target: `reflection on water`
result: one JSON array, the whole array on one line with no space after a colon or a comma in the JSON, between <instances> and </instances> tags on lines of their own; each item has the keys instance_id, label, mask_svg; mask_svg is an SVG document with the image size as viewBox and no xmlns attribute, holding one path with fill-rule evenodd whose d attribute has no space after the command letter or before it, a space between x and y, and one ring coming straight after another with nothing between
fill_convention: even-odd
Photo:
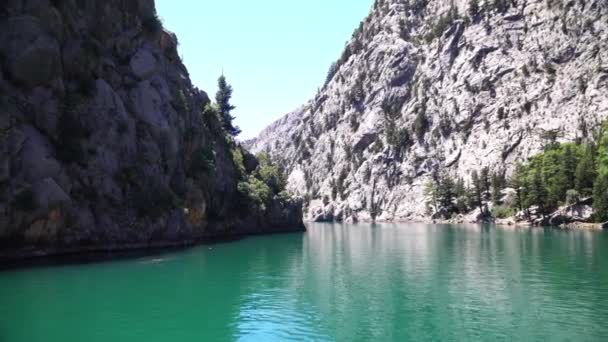
<instances>
[{"instance_id":1,"label":"reflection on water","mask_svg":"<svg viewBox=\"0 0 608 342\"><path fill-rule=\"evenodd\" d=\"M0 273L0 341L97 341L120 340L173 341L195 340L226 341L356 341L481 340L602 340L608 333L604 320L608 317L608 234L603 232L530 229L469 225L384 224L369 225L311 224L307 233L256 237L233 243L200 247L164 256L100 264L37 269Z\"/></svg>"},{"instance_id":2,"label":"reflection on water","mask_svg":"<svg viewBox=\"0 0 608 342\"><path fill-rule=\"evenodd\" d=\"M252 321L236 333L243 340L267 339L274 336L283 341L293 332L316 333L315 340L338 340L342 341L444 339L469 340L478 338L539 340L557 336L566 340L586 336L599 339L607 333L602 322L608 315L608 284L605 270L600 270L603 260L601 243L607 243L605 234L599 232L516 229L474 225L442 226L385 224L377 225L337 225L317 224L311 226L307 235L303 237L301 254L289 261L278 292L259 297L250 295L243 299L240 315L251 317ZM265 321L278 324L255 324L258 311Z\"/></svg>"}]
</instances>

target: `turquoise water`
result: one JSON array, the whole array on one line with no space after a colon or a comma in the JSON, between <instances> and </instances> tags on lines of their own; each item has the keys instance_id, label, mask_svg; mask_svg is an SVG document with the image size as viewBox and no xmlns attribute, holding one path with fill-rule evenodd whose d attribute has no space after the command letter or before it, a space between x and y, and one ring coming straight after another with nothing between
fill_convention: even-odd
<instances>
[{"instance_id":1,"label":"turquoise water","mask_svg":"<svg viewBox=\"0 0 608 342\"><path fill-rule=\"evenodd\" d=\"M514 229L489 227L409 224L359 225L312 224L307 233L254 237L231 243L198 247L175 253L95 264L32 268L0 273L0 342L73 341L419 341L423 340L500 341L606 341L608 333L608 232Z\"/></svg>"}]
</instances>

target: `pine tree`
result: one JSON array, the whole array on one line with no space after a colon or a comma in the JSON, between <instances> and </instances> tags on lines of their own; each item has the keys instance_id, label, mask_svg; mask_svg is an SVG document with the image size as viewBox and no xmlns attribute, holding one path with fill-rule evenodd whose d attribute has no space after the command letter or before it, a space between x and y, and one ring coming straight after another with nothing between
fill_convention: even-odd
<instances>
[{"instance_id":1,"label":"pine tree","mask_svg":"<svg viewBox=\"0 0 608 342\"><path fill-rule=\"evenodd\" d=\"M453 210L454 187L454 183L452 179L448 175L444 175L440 180L438 188L438 199L440 207L448 212L452 212Z\"/></svg>"},{"instance_id":2,"label":"pine tree","mask_svg":"<svg viewBox=\"0 0 608 342\"><path fill-rule=\"evenodd\" d=\"M456 199L456 210L460 213L464 213L468 211L467 202L467 191L463 177L459 177L456 182L455 184L454 191Z\"/></svg>"},{"instance_id":3,"label":"pine tree","mask_svg":"<svg viewBox=\"0 0 608 342\"><path fill-rule=\"evenodd\" d=\"M597 156L596 161L598 177L602 173L608 173L608 122L606 122L601 129L600 136L597 148Z\"/></svg>"},{"instance_id":4,"label":"pine tree","mask_svg":"<svg viewBox=\"0 0 608 342\"><path fill-rule=\"evenodd\" d=\"M492 202L496 205L498 205L502 203L502 190L504 189L505 185L505 177L503 173L494 172L492 175L491 179L492 195Z\"/></svg>"},{"instance_id":5,"label":"pine tree","mask_svg":"<svg viewBox=\"0 0 608 342\"><path fill-rule=\"evenodd\" d=\"M488 167L484 167L481 171L480 180L481 189L483 193L483 197L485 201L490 199L490 172Z\"/></svg>"},{"instance_id":6,"label":"pine tree","mask_svg":"<svg viewBox=\"0 0 608 342\"><path fill-rule=\"evenodd\" d=\"M459 177L456 182L454 188L455 195L458 197L466 196L466 189L464 179L461 177Z\"/></svg>"},{"instance_id":7,"label":"pine tree","mask_svg":"<svg viewBox=\"0 0 608 342\"><path fill-rule=\"evenodd\" d=\"M221 116L223 126L226 132L232 136L238 136L241 132L240 128L233 125L234 116L231 115L231 112L236 108L230 102L232 96L233 90L232 86L228 84L224 75L222 74L218 79L218 90L215 97L217 107L219 112Z\"/></svg>"},{"instance_id":8,"label":"pine tree","mask_svg":"<svg viewBox=\"0 0 608 342\"><path fill-rule=\"evenodd\" d=\"M595 220L598 222L604 222L608 221L608 173L602 171L598 176L595 182L593 193L593 204Z\"/></svg>"},{"instance_id":9,"label":"pine tree","mask_svg":"<svg viewBox=\"0 0 608 342\"><path fill-rule=\"evenodd\" d=\"M583 154L577 165L575 173L575 188L578 193L582 196L588 196L592 194L594 181L596 177L596 174L594 158L594 146L589 144L585 146Z\"/></svg>"},{"instance_id":10,"label":"pine tree","mask_svg":"<svg viewBox=\"0 0 608 342\"><path fill-rule=\"evenodd\" d=\"M572 145L566 144L563 151L563 156L561 162L561 166L560 173L559 177L561 185L560 198L564 198L567 191L575 188L576 173L577 163L577 159L574 151Z\"/></svg>"},{"instance_id":11,"label":"pine tree","mask_svg":"<svg viewBox=\"0 0 608 342\"><path fill-rule=\"evenodd\" d=\"M431 212L436 212L437 210L437 187L435 182L431 179L429 179L424 185L424 190L423 188L425 199L425 201L428 208Z\"/></svg>"},{"instance_id":12,"label":"pine tree","mask_svg":"<svg viewBox=\"0 0 608 342\"><path fill-rule=\"evenodd\" d=\"M546 204L547 192L544 186L540 170L535 170L532 176L529 189L528 197L530 202L538 207L538 211L544 218Z\"/></svg>"},{"instance_id":13,"label":"pine tree","mask_svg":"<svg viewBox=\"0 0 608 342\"><path fill-rule=\"evenodd\" d=\"M597 177L595 181L593 194L594 204L594 214L597 221L602 222L608 221L608 123L605 123L601 130L597 153Z\"/></svg>"},{"instance_id":14,"label":"pine tree","mask_svg":"<svg viewBox=\"0 0 608 342\"><path fill-rule=\"evenodd\" d=\"M514 172L511 178L510 182L510 186L515 189L516 193L516 198L518 209L521 211L528 208L527 207L525 199L528 197L527 190L526 172L525 167L521 164L517 164Z\"/></svg>"},{"instance_id":15,"label":"pine tree","mask_svg":"<svg viewBox=\"0 0 608 342\"><path fill-rule=\"evenodd\" d=\"M479 208L482 213L486 212L488 210L484 210L483 201L483 186L478 174L477 171L473 170L471 178L472 178L472 184L470 197L472 201L471 202L472 206L480 207Z\"/></svg>"}]
</instances>

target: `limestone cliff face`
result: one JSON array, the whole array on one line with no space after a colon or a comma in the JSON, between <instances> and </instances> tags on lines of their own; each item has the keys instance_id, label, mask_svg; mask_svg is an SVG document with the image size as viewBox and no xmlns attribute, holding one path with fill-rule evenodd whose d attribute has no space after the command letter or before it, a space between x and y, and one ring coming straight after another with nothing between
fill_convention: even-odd
<instances>
[{"instance_id":1,"label":"limestone cliff face","mask_svg":"<svg viewBox=\"0 0 608 342\"><path fill-rule=\"evenodd\" d=\"M290 170L290 188L307 199L306 218L314 220L368 220L375 216L380 220L414 219L425 214L423 185L430 175L440 170L469 179L471 171L487 166L494 170L503 169L510 173L514 164L540 151L548 136L561 141L591 138L598 125L608 114L608 2L601 0L574 1L548 0L447 1L441 0L379 0L346 46L344 54L330 72L328 82L314 99L270 126L248 145L254 151L268 150ZM479 12L471 8L472 2L479 5Z\"/></svg>"},{"instance_id":2,"label":"limestone cliff face","mask_svg":"<svg viewBox=\"0 0 608 342\"><path fill-rule=\"evenodd\" d=\"M274 199L263 213L251 214L244 208L237 190L237 171L231 157L236 144L225 138L216 115L204 116L202 110L209 100L206 94L192 86L186 69L178 56L176 35L164 30L157 18L153 0L61 1L39 0L7 0L0 7L0 253L30 245L50 247L52 251L111 246L142 246L148 244L181 243L212 236L302 229L299 203ZM247 172L256 167L255 157L245 155Z\"/></svg>"}]
</instances>

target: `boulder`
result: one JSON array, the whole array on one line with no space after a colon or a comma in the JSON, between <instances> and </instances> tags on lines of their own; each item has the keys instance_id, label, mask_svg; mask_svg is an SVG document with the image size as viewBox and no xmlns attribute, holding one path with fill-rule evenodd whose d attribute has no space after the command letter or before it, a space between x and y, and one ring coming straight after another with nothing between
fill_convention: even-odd
<instances>
[{"instance_id":1,"label":"boulder","mask_svg":"<svg viewBox=\"0 0 608 342\"><path fill-rule=\"evenodd\" d=\"M146 79L152 75L157 72L158 66L158 61L152 54L149 50L145 49L140 49L131 59L130 64L131 70L136 77L142 80Z\"/></svg>"},{"instance_id":2,"label":"boulder","mask_svg":"<svg viewBox=\"0 0 608 342\"><path fill-rule=\"evenodd\" d=\"M573 205L560 207L560 208L548 216L543 220L543 224L547 225L556 226L578 222L588 222L591 220L593 212L592 203L593 203L592 198L586 198Z\"/></svg>"},{"instance_id":3,"label":"boulder","mask_svg":"<svg viewBox=\"0 0 608 342\"><path fill-rule=\"evenodd\" d=\"M149 81L141 81L130 93L130 99L133 105L133 111L136 117L150 126L157 137L160 130L167 129L169 124L162 112L160 95L156 89L152 87Z\"/></svg>"}]
</instances>

